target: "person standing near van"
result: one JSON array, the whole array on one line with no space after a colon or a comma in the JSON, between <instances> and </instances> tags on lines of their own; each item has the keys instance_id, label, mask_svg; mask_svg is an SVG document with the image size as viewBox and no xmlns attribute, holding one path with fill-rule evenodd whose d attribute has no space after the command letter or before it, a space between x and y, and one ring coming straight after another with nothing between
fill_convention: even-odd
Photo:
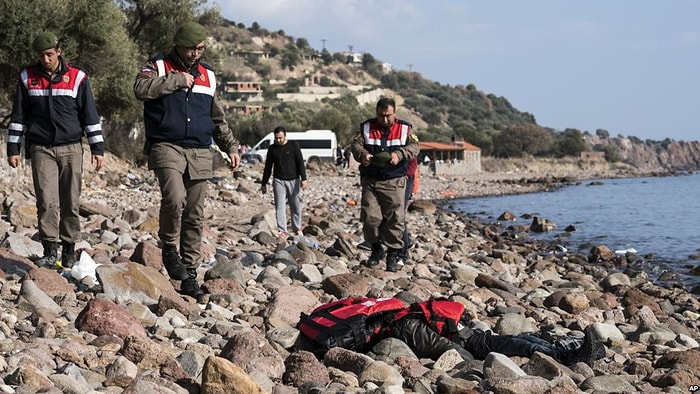
<instances>
[{"instance_id":1,"label":"person standing near van","mask_svg":"<svg viewBox=\"0 0 700 394\"><path fill-rule=\"evenodd\" d=\"M276 212L277 227L279 236L285 238L289 235L287 231L286 202L289 201L293 232L298 235L302 235L302 189L307 187L307 179L302 152L298 144L294 141L287 140L286 129L282 126L278 126L273 130L274 144L269 147L266 158L262 181L261 191L264 195L267 191L267 183L274 172L272 186Z\"/></svg>"},{"instance_id":2,"label":"person standing near van","mask_svg":"<svg viewBox=\"0 0 700 394\"><path fill-rule=\"evenodd\" d=\"M71 268L75 262L74 245L80 233L80 219L79 212L83 163L82 135L86 133L91 152L91 161L96 171L102 168L104 161L104 144L100 121L86 72L67 63L61 56L62 52L55 34L48 32L37 34L31 47L39 62L20 71L8 130L7 153L8 164L14 168L20 166L20 147L24 136L27 157L31 159L32 175L36 199L39 235L45 254L35 262L40 266L53 268L58 260L58 240L62 242L61 265L65 268Z\"/></svg>"},{"instance_id":3,"label":"person standing near van","mask_svg":"<svg viewBox=\"0 0 700 394\"><path fill-rule=\"evenodd\" d=\"M349 146L345 148L343 154L343 168L349 168L350 162L350 158L351 154L350 149L351 151L350 146Z\"/></svg>"},{"instance_id":4,"label":"person standing near van","mask_svg":"<svg viewBox=\"0 0 700 394\"><path fill-rule=\"evenodd\" d=\"M362 190L361 201L361 216L365 241L372 245L371 254L366 263L369 267L376 266L386 255L386 270L393 272L398 271L405 261L401 254L403 246L404 220L404 204L408 161L417 155L420 149L416 137L412 133L412 125L396 118L396 105L393 99L384 97L378 101L376 107L376 117L367 120L362 123L351 147L353 156L360 164L360 174ZM389 248L387 254L382 244Z\"/></svg>"},{"instance_id":5,"label":"person standing near van","mask_svg":"<svg viewBox=\"0 0 700 394\"><path fill-rule=\"evenodd\" d=\"M135 97L144 102L144 121L147 141L145 151L149 155L148 165L158 178L161 194L158 235L163 246L162 259L170 279L181 280L180 293L197 298L204 294L197 281L196 269L200 262L205 200L208 180L213 176L213 153L210 147L213 141L228 155L232 170L238 168L240 161L236 142L225 120L224 110L216 94L216 81L215 72L200 60L205 49L206 29L196 22L188 22L179 26L174 36L174 49L167 55L159 54L144 65L136 78L134 89Z\"/></svg>"}]
</instances>

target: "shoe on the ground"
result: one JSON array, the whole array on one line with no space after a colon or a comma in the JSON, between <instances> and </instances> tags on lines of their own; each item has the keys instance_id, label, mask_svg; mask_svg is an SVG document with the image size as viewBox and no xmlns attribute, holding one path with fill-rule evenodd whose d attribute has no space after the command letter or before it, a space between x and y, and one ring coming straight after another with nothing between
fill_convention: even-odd
<instances>
[{"instance_id":1,"label":"shoe on the ground","mask_svg":"<svg viewBox=\"0 0 700 394\"><path fill-rule=\"evenodd\" d=\"M197 298L205 294L199 285L197 281L197 276L196 269L187 269L188 277L181 282L180 289L180 293L186 295Z\"/></svg>"},{"instance_id":2,"label":"shoe on the ground","mask_svg":"<svg viewBox=\"0 0 700 394\"><path fill-rule=\"evenodd\" d=\"M282 231L277 235L282 239L287 239L289 237L289 233L286 231Z\"/></svg>"},{"instance_id":3,"label":"shoe on the ground","mask_svg":"<svg viewBox=\"0 0 700 394\"><path fill-rule=\"evenodd\" d=\"M296 235L301 235L303 236L304 234L302 230L300 229L296 231Z\"/></svg>"},{"instance_id":4,"label":"shoe on the ground","mask_svg":"<svg viewBox=\"0 0 700 394\"><path fill-rule=\"evenodd\" d=\"M41 242L43 246L44 252L44 256L43 256L35 261L35 264L40 267L49 268L55 268L56 264L58 260L58 243L53 241L42 240Z\"/></svg>"},{"instance_id":5,"label":"shoe on the ground","mask_svg":"<svg viewBox=\"0 0 700 394\"><path fill-rule=\"evenodd\" d=\"M162 260L167 272L171 279L178 280L184 280L188 278L188 272L186 267L182 262L180 255L178 251L174 246L164 245L162 253Z\"/></svg>"},{"instance_id":6,"label":"shoe on the ground","mask_svg":"<svg viewBox=\"0 0 700 394\"><path fill-rule=\"evenodd\" d=\"M400 250L390 250L387 257L386 267L387 271L394 272L398 272L405 263L405 259L399 254Z\"/></svg>"},{"instance_id":7,"label":"shoe on the ground","mask_svg":"<svg viewBox=\"0 0 700 394\"><path fill-rule=\"evenodd\" d=\"M72 268L76 262L75 253L75 244L67 242L62 242L61 263L62 268Z\"/></svg>"},{"instance_id":8,"label":"shoe on the ground","mask_svg":"<svg viewBox=\"0 0 700 394\"><path fill-rule=\"evenodd\" d=\"M385 257L386 253L380 242L372 245L372 252L366 263L367 267L374 267Z\"/></svg>"},{"instance_id":9,"label":"shoe on the ground","mask_svg":"<svg viewBox=\"0 0 700 394\"><path fill-rule=\"evenodd\" d=\"M590 366L592 366L595 361L606 357L606 351L604 346L600 340L595 335L593 331L588 327L586 328L583 343L580 348L577 355L579 360Z\"/></svg>"}]
</instances>

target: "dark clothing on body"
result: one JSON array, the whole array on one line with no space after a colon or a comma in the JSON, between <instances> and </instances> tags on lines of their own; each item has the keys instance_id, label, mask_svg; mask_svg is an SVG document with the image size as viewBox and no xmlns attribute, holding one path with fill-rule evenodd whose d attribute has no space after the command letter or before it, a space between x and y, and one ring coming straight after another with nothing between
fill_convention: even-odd
<instances>
[{"instance_id":1,"label":"dark clothing on body","mask_svg":"<svg viewBox=\"0 0 700 394\"><path fill-rule=\"evenodd\" d=\"M302 153L297 143L293 141L288 140L286 144L282 145L272 144L268 149L262 181L263 186L267 184L274 170L274 178L285 180L293 180L299 178L303 181L307 179Z\"/></svg>"}]
</instances>

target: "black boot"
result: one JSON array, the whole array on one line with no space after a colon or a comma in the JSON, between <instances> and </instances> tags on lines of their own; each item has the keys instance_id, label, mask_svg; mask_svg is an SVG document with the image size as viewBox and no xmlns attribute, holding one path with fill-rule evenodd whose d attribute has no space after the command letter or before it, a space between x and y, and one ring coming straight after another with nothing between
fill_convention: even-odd
<instances>
[{"instance_id":1,"label":"black boot","mask_svg":"<svg viewBox=\"0 0 700 394\"><path fill-rule=\"evenodd\" d=\"M190 268L187 269L188 277L181 282L180 293L186 295L197 298L204 295L204 291L199 287L197 280L197 274L196 269Z\"/></svg>"},{"instance_id":2,"label":"black boot","mask_svg":"<svg viewBox=\"0 0 700 394\"><path fill-rule=\"evenodd\" d=\"M47 268L54 268L57 262L58 254L57 252L58 248L58 243L53 241L43 240L41 242L43 246L44 250L44 256L40 258L35 261L36 265Z\"/></svg>"},{"instance_id":3,"label":"black boot","mask_svg":"<svg viewBox=\"0 0 700 394\"><path fill-rule=\"evenodd\" d=\"M75 254L75 244L64 241L62 242L61 265L64 268L72 268L76 261Z\"/></svg>"},{"instance_id":4,"label":"black boot","mask_svg":"<svg viewBox=\"0 0 700 394\"><path fill-rule=\"evenodd\" d=\"M165 267L171 279L178 280L184 280L188 278L188 273L187 269L182 262L180 255L176 247L171 245L164 245L162 252L162 260Z\"/></svg>"},{"instance_id":5,"label":"black boot","mask_svg":"<svg viewBox=\"0 0 700 394\"><path fill-rule=\"evenodd\" d=\"M386 265L386 270L392 272L398 272L405 263L405 259L401 255L402 251L399 249L390 249L387 256Z\"/></svg>"},{"instance_id":6,"label":"black boot","mask_svg":"<svg viewBox=\"0 0 700 394\"><path fill-rule=\"evenodd\" d=\"M559 360L566 365L570 365L579 362L583 362L592 367L594 362L598 360L606 357L606 351L604 345L597 338L591 329L588 328L584 330L585 334L583 338L563 338L554 342L560 355Z\"/></svg>"},{"instance_id":7,"label":"black boot","mask_svg":"<svg viewBox=\"0 0 700 394\"><path fill-rule=\"evenodd\" d=\"M371 267L376 266L380 261L380 260L384 258L386 253L380 241L379 243L372 244L372 251L370 256L366 262L367 267Z\"/></svg>"}]
</instances>

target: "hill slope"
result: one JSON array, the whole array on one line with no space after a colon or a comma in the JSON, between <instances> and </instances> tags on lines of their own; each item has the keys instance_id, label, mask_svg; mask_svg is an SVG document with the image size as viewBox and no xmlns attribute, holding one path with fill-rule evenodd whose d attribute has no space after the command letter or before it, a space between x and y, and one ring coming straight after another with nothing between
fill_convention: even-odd
<instances>
[{"instance_id":1,"label":"hill slope","mask_svg":"<svg viewBox=\"0 0 700 394\"><path fill-rule=\"evenodd\" d=\"M451 86L425 79L416 72L386 71L380 68L381 62L371 54L364 54L359 62L350 61L352 54L320 52L308 46L308 42L302 38L295 39L281 31L271 32L263 28L247 29L231 24L214 29L213 35L221 54L219 65L225 80L262 81L265 99L260 104L273 108L282 103L275 94L286 92L296 92L324 87L346 87L340 94L354 96L362 106L368 102L359 98L371 91L397 99L399 116L412 123L421 136L429 140L447 142L454 135L482 148L484 154L491 154L490 148L481 143L480 137L491 138L500 131L512 124L537 124L534 115L516 110L507 99L480 91L472 84L465 86ZM582 132L587 150L605 151L610 161L621 161L646 171L665 170L696 170L700 168L700 142L642 141L634 136L607 138ZM333 105L332 100L318 99L317 106ZM548 129L555 134L559 131Z\"/></svg>"}]
</instances>

